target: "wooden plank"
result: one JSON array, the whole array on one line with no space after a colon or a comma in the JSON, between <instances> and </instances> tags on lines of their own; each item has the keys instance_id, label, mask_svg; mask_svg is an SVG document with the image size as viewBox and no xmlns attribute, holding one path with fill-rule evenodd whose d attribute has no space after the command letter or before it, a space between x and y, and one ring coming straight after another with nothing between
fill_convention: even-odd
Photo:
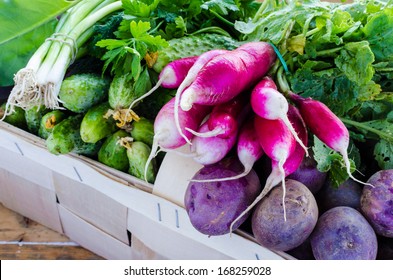
<instances>
[{"instance_id":1,"label":"wooden plank","mask_svg":"<svg viewBox=\"0 0 393 280\"><path fill-rule=\"evenodd\" d=\"M67 237L21 215L8 209L0 203L0 259L46 259L50 260L59 259L68 259L72 260L79 259L89 259L96 260L102 258L73 242Z\"/></svg>"},{"instance_id":2,"label":"wooden plank","mask_svg":"<svg viewBox=\"0 0 393 280\"><path fill-rule=\"evenodd\" d=\"M5 243L0 243L0 259L5 260L98 260L102 259L102 258L81 247L74 243L69 243L63 242L56 244L47 243L43 242L34 243L22 242L18 242L12 243L9 242Z\"/></svg>"}]
</instances>

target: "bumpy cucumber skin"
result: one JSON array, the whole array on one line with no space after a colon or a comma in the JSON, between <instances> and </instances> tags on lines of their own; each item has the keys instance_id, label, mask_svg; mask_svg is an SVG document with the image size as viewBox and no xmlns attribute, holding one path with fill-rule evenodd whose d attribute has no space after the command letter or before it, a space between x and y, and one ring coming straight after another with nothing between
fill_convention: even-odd
<instances>
[{"instance_id":1,"label":"bumpy cucumber skin","mask_svg":"<svg viewBox=\"0 0 393 280\"><path fill-rule=\"evenodd\" d=\"M16 127L23 129L27 129L27 126L25 116L25 110L20 107L15 106L13 112L5 117L4 120L5 122L10 124ZM0 115L1 119L4 115L6 110L6 103L3 103L0 107Z\"/></svg>"},{"instance_id":2,"label":"bumpy cucumber skin","mask_svg":"<svg viewBox=\"0 0 393 280\"><path fill-rule=\"evenodd\" d=\"M71 116L65 119L56 125L53 129L51 133L46 140L46 145L48 150L52 153L57 155L62 154L67 154L73 151L75 147L75 139L80 138L79 128L83 115L74 115L76 116Z\"/></svg>"},{"instance_id":3,"label":"bumpy cucumber skin","mask_svg":"<svg viewBox=\"0 0 393 280\"><path fill-rule=\"evenodd\" d=\"M129 165L126 148L119 143L119 140L124 137L129 137L129 133L124 130L118 130L111 135L106 138L98 153L98 161L108 166L121 171L126 172L128 171Z\"/></svg>"},{"instance_id":4,"label":"bumpy cucumber skin","mask_svg":"<svg viewBox=\"0 0 393 280\"><path fill-rule=\"evenodd\" d=\"M131 125L131 129L130 133L132 138L136 141L141 141L150 146L151 147L153 143L154 131L154 126L153 121L150 120L143 117L142 118L141 116L139 121L134 121Z\"/></svg>"},{"instance_id":5,"label":"bumpy cucumber skin","mask_svg":"<svg viewBox=\"0 0 393 280\"><path fill-rule=\"evenodd\" d=\"M112 109L123 109L128 108L133 101L151 89L152 85L149 73L146 68L135 82L129 79L128 75L115 76L110 84L108 96L109 103Z\"/></svg>"},{"instance_id":6,"label":"bumpy cucumber skin","mask_svg":"<svg viewBox=\"0 0 393 280\"><path fill-rule=\"evenodd\" d=\"M159 51L157 60L153 66L153 68L156 72L160 73L163 68L170 62L182 58L192 56L196 56L201 54L207 51L215 49L223 49L232 50L238 47L240 43L230 37L218 34L208 33L201 34L193 35L173 39L169 40L170 46Z\"/></svg>"},{"instance_id":7,"label":"bumpy cucumber skin","mask_svg":"<svg viewBox=\"0 0 393 280\"><path fill-rule=\"evenodd\" d=\"M27 126L28 131L34 135L38 135L38 133L42 117L51 110L47 109L44 105L40 106L35 106L31 108L25 110L25 118Z\"/></svg>"},{"instance_id":8,"label":"bumpy cucumber skin","mask_svg":"<svg viewBox=\"0 0 393 280\"><path fill-rule=\"evenodd\" d=\"M129 162L129 168L128 173L140 179L145 180L144 174L145 168L146 163L152 149L146 144L140 141L135 141L130 144L130 148L127 148L127 155ZM155 159L153 159L149 164L146 176L146 181L150 183L154 183L156 176L157 169Z\"/></svg>"},{"instance_id":9,"label":"bumpy cucumber skin","mask_svg":"<svg viewBox=\"0 0 393 280\"><path fill-rule=\"evenodd\" d=\"M47 139L52 131L55 125L59 123L67 117L67 114L63 111L58 110L54 110L52 111L47 113L41 118L40 125L38 132L38 136L39 136L44 139ZM53 125L51 127L47 127L47 122L51 122L49 123Z\"/></svg>"},{"instance_id":10,"label":"bumpy cucumber skin","mask_svg":"<svg viewBox=\"0 0 393 280\"><path fill-rule=\"evenodd\" d=\"M110 107L108 102L104 102L89 109L84 116L80 126L80 132L82 140L87 143L95 143L108 136L114 132L118 129L115 122L112 118L105 118L106 114L110 108Z\"/></svg>"},{"instance_id":11,"label":"bumpy cucumber skin","mask_svg":"<svg viewBox=\"0 0 393 280\"><path fill-rule=\"evenodd\" d=\"M76 113L84 113L90 108L104 101L108 96L108 92L110 81L108 78L99 76L99 75L91 73L82 73L70 76L64 79L61 86L59 94L59 99L63 102L63 106L69 110Z\"/></svg>"}]
</instances>

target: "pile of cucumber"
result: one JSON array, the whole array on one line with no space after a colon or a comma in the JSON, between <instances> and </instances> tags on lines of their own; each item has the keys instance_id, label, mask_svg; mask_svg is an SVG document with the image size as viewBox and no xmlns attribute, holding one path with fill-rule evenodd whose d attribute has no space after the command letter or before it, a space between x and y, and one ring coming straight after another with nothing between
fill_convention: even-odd
<instances>
[{"instance_id":1,"label":"pile of cucumber","mask_svg":"<svg viewBox=\"0 0 393 280\"><path fill-rule=\"evenodd\" d=\"M49 110L43 106L30 108L25 110L17 106L11 115L7 115L4 121L45 139L47 148L50 152L57 155L62 154L74 153L92 158L108 166L130 174L140 179L154 183L158 167L157 159L151 160L145 179L144 172L145 166L150 153L154 134L153 127L153 119L138 115L138 119L128 123L124 126L120 126L110 113L115 111L121 103L120 98L129 98L130 94L120 88L119 78L109 78L93 73L79 73L66 77L62 84L59 96L62 102L64 109ZM5 109L5 102L0 109L0 116ZM144 109L143 106L139 106L142 113ZM152 85L146 82L147 88ZM146 88L140 90L144 92Z\"/></svg>"}]
</instances>

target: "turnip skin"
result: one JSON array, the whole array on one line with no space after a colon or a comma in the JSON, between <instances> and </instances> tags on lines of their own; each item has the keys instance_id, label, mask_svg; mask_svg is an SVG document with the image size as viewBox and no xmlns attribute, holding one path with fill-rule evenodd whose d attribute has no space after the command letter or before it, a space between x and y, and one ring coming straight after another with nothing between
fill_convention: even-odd
<instances>
[{"instance_id":1,"label":"turnip skin","mask_svg":"<svg viewBox=\"0 0 393 280\"><path fill-rule=\"evenodd\" d=\"M258 243L267 248L272 250L287 251L295 248L302 244L310 235L316 225L318 217L318 207L315 198L309 189L303 184L294 180L287 180L286 185L286 194L285 198L286 210L286 221L284 220L282 202L283 192L282 188L275 188L257 204L253 213L251 221L252 227L252 231Z\"/></svg>"},{"instance_id":2,"label":"turnip skin","mask_svg":"<svg viewBox=\"0 0 393 280\"><path fill-rule=\"evenodd\" d=\"M332 186L331 181L328 179L323 187L316 196L317 202L321 213L338 206L348 206L360 211L360 201L362 193L363 187L358 183L350 179L347 180L337 187Z\"/></svg>"},{"instance_id":3,"label":"turnip skin","mask_svg":"<svg viewBox=\"0 0 393 280\"><path fill-rule=\"evenodd\" d=\"M375 187L368 186L364 186L360 203L362 212L374 229L377 234L391 238L393 237L393 169L381 170L372 175L367 181Z\"/></svg>"},{"instance_id":4,"label":"turnip skin","mask_svg":"<svg viewBox=\"0 0 393 280\"><path fill-rule=\"evenodd\" d=\"M318 191L322 189L327 177L327 173L319 171L317 168L317 164L315 160L312 156L312 154L308 157L304 157L299 167L296 171L286 177L289 179L292 179L300 182L310 189L311 192L315 195Z\"/></svg>"},{"instance_id":5,"label":"turnip skin","mask_svg":"<svg viewBox=\"0 0 393 280\"><path fill-rule=\"evenodd\" d=\"M261 190L260 180L253 169L250 173L243 177L234 180L218 182L190 182L186 190L184 204L192 224L196 229L202 233L210 236L226 234L230 232L230 226L233 220L239 216L255 198ZM203 180L216 178L233 176L243 171L243 166L236 157L228 157L215 164L208 165L203 167L194 175L192 179ZM246 215L235 224L234 229L238 228L246 219L249 215Z\"/></svg>"},{"instance_id":6,"label":"turnip skin","mask_svg":"<svg viewBox=\"0 0 393 280\"><path fill-rule=\"evenodd\" d=\"M378 247L376 234L371 226L360 212L353 208L345 206L339 206L330 209L321 215L315 228L310 237L310 240L314 256L318 260L372 260L376 259L377 251Z\"/></svg>"}]
</instances>

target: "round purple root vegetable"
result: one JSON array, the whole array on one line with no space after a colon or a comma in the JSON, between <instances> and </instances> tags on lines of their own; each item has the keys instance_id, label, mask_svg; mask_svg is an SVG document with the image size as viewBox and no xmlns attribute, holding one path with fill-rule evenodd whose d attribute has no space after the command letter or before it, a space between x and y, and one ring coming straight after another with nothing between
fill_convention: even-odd
<instances>
[{"instance_id":1,"label":"round purple root vegetable","mask_svg":"<svg viewBox=\"0 0 393 280\"><path fill-rule=\"evenodd\" d=\"M286 185L285 203L286 207L286 221L284 218L284 214L282 202L283 192L283 188L275 188L271 190L269 194L262 199L256 206L251 219L252 231L258 243L267 248L279 251L288 251L302 244L309 236L313 230L317 222L318 216L318 209L315 198L309 189L303 184L294 180L287 180Z\"/></svg>"},{"instance_id":2,"label":"round purple root vegetable","mask_svg":"<svg viewBox=\"0 0 393 280\"><path fill-rule=\"evenodd\" d=\"M330 209L321 215L313 232L310 237L311 246L314 256L317 260L372 260L376 259L378 246L376 234L371 226L360 212L353 208L345 206L339 206Z\"/></svg>"},{"instance_id":3,"label":"round purple root vegetable","mask_svg":"<svg viewBox=\"0 0 393 280\"><path fill-rule=\"evenodd\" d=\"M393 237L393 168L388 170L382 170L377 172L368 179L368 183L372 184L375 187L368 186L364 186L360 204L361 204L361 210L363 214L372 226L377 234L391 238Z\"/></svg>"},{"instance_id":4,"label":"round purple root vegetable","mask_svg":"<svg viewBox=\"0 0 393 280\"><path fill-rule=\"evenodd\" d=\"M225 181L212 181L198 182L190 181L185 194L185 206L192 225L200 232L209 236L222 235L229 233L231 224L252 202L261 191L261 187L259 178L254 170L253 170L245 176L237 179ZM224 177L231 177L236 175L243 171L243 166L236 157L228 157L214 164L208 165L203 167L193 176L192 180L199 180L214 179ZM249 215L245 215L235 223L234 229L238 228L246 219Z\"/></svg>"},{"instance_id":5,"label":"round purple root vegetable","mask_svg":"<svg viewBox=\"0 0 393 280\"><path fill-rule=\"evenodd\" d=\"M323 186L327 176L327 173L319 171L317 168L317 164L311 153L309 157L304 157L298 169L293 173L287 176L288 179L292 179L298 181L302 183L307 187L308 187L313 194L316 194Z\"/></svg>"},{"instance_id":6,"label":"round purple root vegetable","mask_svg":"<svg viewBox=\"0 0 393 280\"><path fill-rule=\"evenodd\" d=\"M324 212L332 208L339 206L348 206L360 211L360 199L362 194L363 186L349 178L340 185L338 187L334 187L329 179L327 179L326 183L316 196L317 202L320 208L320 212Z\"/></svg>"}]
</instances>

